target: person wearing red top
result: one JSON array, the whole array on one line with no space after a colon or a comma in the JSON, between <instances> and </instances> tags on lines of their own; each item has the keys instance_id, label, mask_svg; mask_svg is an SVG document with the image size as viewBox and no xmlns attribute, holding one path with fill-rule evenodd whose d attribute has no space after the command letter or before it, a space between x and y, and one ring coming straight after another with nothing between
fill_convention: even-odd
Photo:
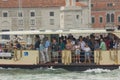
<instances>
[{"instance_id":1,"label":"person wearing red top","mask_svg":"<svg viewBox=\"0 0 120 80\"><path fill-rule=\"evenodd\" d=\"M109 50L110 44L110 40L107 38L105 38L105 42L107 49L108 50Z\"/></svg>"}]
</instances>

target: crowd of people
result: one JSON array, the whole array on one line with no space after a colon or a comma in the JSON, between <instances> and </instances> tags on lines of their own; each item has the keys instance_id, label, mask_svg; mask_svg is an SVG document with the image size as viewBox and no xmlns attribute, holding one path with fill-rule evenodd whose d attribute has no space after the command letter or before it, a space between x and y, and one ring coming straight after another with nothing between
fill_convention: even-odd
<instances>
[{"instance_id":1,"label":"crowd of people","mask_svg":"<svg viewBox=\"0 0 120 80\"><path fill-rule=\"evenodd\" d=\"M116 36L112 34L108 34L105 36L101 35L97 36L95 34L91 34L91 35L85 37L81 36L80 35L78 39L77 39L71 34L67 35L69 36L63 36L59 37L59 39L55 37L51 37L53 38L50 40L46 37L42 40L41 41L39 36L36 37L35 48L36 49L40 51L40 60L41 58L40 62L43 63L50 62L59 63L60 58L62 63L66 63L67 64L64 60L68 62L68 64L73 63L71 62L78 63L83 63L81 62L88 63L86 62L91 63L92 60L91 57L92 56L94 55L94 50L103 50L116 49L120 49L119 46L120 48L119 44L119 40ZM84 60L81 59L81 56L84 55Z\"/></svg>"},{"instance_id":2,"label":"crowd of people","mask_svg":"<svg viewBox=\"0 0 120 80\"><path fill-rule=\"evenodd\" d=\"M26 45L25 47L25 45L21 45L19 41L17 40L14 42L9 42L0 50L6 52L11 51L12 53L15 48L18 49L31 49L38 50L40 55L39 54L40 60L40 62L41 64L53 62L54 63L62 63L66 64L75 63L91 63L92 61L91 57L94 55L94 50L103 50L116 49L120 49L119 40L116 36L112 34L108 34L105 36L101 35L97 36L94 34L90 34L90 35L85 37L81 36L80 35L78 39L76 38L71 34L67 35L69 36L62 36L58 38L54 37L53 36L50 40L48 37L44 37L42 40L39 36L40 35L36 35L35 38L35 44ZM85 57L84 58L84 60L81 59L81 56Z\"/></svg>"}]
</instances>

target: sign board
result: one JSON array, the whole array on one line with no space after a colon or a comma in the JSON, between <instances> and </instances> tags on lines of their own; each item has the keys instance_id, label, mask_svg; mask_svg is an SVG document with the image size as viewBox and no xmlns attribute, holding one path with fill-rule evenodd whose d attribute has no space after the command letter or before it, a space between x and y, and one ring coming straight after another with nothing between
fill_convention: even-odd
<instances>
[{"instance_id":1,"label":"sign board","mask_svg":"<svg viewBox=\"0 0 120 80\"><path fill-rule=\"evenodd\" d=\"M28 56L29 55L28 52L24 52L24 56Z\"/></svg>"},{"instance_id":2,"label":"sign board","mask_svg":"<svg viewBox=\"0 0 120 80\"><path fill-rule=\"evenodd\" d=\"M0 53L0 57L11 57L12 55L12 53L6 52L8 53L2 52Z\"/></svg>"}]
</instances>

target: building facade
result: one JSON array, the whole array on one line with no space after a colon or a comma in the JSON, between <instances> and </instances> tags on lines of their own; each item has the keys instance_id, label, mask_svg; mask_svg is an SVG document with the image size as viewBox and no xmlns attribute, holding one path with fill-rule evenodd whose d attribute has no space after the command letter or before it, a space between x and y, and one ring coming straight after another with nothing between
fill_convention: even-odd
<instances>
[{"instance_id":1,"label":"building facade","mask_svg":"<svg viewBox=\"0 0 120 80\"><path fill-rule=\"evenodd\" d=\"M70 0L66 0L66 4L67 2L66 6L62 7L61 8L60 20L61 18L60 22L61 26L62 29L66 27L69 29L78 29L91 28L90 24L91 22L91 17L90 19L91 15L91 11L90 2L92 1L88 0L78 0L74 1L76 0L71 0L71 3L70 1L69 3Z\"/></svg>"},{"instance_id":2,"label":"building facade","mask_svg":"<svg viewBox=\"0 0 120 80\"><path fill-rule=\"evenodd\" d=\"M34 0L34 2L30 0L1 0L0 3L0 30L4 31L13 30L31 30L46 29L50 29L48 28L52 29L56 28L57 30L60 26L59 25L60 19L59 14L60 16L60 7L65 5L65 1L64 0L58 1L60 0L56 0L56 2L52 2L55 0Z\"/></svg>"},{"instance_id":3,"label":"building facade","mask_svg":"<svg viewBox=\"0 0 120 80\"><path fill-rule=\"evenodd\" d=\"M77 28L86 27L90 27L89 25L91 21L90 17L91 19L90 13L91 15L90 8L90 0L33 0L35 1L29 0L0 0L0 30L3 31L8 31L25 30L35 30L58 29L66 29Z\"/></svg>"},{"instance_id":4,"label":"building facade","mask_svg":"<svg viewBox=\"0 0 120 80\"><path fill-rule=\"evenodd\" d=\"M92 24L90 24L94 27L92 28L99 28L114 27L118 27L116 26L120 25L120 8L119 3L120 5L120 0L91 0L91 8L92 10L91 15L92 13L91 20Z\"/></svg>"}]
</instances>

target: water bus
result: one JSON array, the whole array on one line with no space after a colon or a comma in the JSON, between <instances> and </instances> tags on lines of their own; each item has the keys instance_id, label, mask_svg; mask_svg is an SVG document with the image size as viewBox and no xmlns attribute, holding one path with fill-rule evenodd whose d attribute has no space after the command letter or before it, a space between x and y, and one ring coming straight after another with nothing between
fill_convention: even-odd
<instances>
[{"instance_id":1,"label":"water bus","mask_svg":"<svg viewBox=\"0 0 120 80\"><path fill-rule=\"evenodd\" d=\"M72 55L74 53L69 53L67 54L72 54L69 56L71 60L69 63L70 64L65 64L64 61L66 58L63 53L59 53L61 54L56 58L58 59L58 63L55 63L51 61L47 63L40 63L40 51L35 49L22 49L12 48L14 49L10 52L8 51L6 52L1 50L0 55L0 67L7 68L22 68L26 69L41 68L51 68L49 67L57 68L61 68L73 71L81 71L89 69L93 69L98 68L114 70L112 69L118 69L120 65L120 50L118 48L114 49L104 50L99 49L92 51L91 50L92 54L91 59L91 63L84 63L84 53L81 54L81 63L75 63L74 60L74 55ZM28 38L28 40L30 40L31 43L34 43L34 39L35 35L40 35L40 36L44 35L48 37L48 38L50 41L52 36L56 37L59 40L58 36L69 34L76 35L74 36L85 34L89 35L90 34L97 34L95 35L102 34L111 34L117 37L119 41L120 35L120 31L118 30L84 30L36 30L34 31L18 31L0 32L1 37L2 36L4 35L8 35L12 38L14 38L10 36L18 35L22 36L25 38L23 39ZM19 42L24 45L28 43L29 41L26 40L27 41ZM53 59L50 56L51 60Z\"/></svg>"}]
</instances>

